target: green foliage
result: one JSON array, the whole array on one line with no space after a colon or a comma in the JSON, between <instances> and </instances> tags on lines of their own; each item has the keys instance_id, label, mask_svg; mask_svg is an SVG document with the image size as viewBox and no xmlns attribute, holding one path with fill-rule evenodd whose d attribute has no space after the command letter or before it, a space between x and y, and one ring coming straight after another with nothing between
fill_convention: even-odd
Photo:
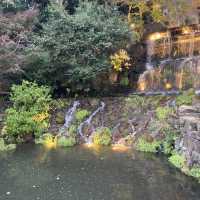
<instances>
[{"instance_id":1,"label":"green foliage","mask_svg":"<svg viewBox=\"0 0 200 200\"><path fill-rule=\"evenodd\" d=\"M177 153L174 153L173 155L169 157L169 162L171 163L176 167L180 169L182 169L185 165L185 160L184 156Z\"/></svg>"},{"instance_id":2,"label":"green foliage","mask_svg":"<svg viewBox=\"0 0 200 200\"><path fill-rule=\"evenodd\" d=\"M198 167L193 167L193 168L189 170L189 175L196 178L200 180L200 168Z\"/></svg>"},{"instance_id":3,"label":"green foliage","mask_svg":"<svg viewBox=\"0 0 200 200\"><path fill-rule=\"evenodd\" d=\"M139 151L146 152L150 152L154 153L159 151L158 150L160 147L160 143L161 145L160 141L155 141L149 142L147 141L143 138L139 138L139 139L136 145L136 149Z\"/></svg>"},{"instance_id":4,"label":"green foliage","mask_svg":"<svg viewBox=\"0 0 200 200\"><path fill-rule=\"evenodd\" d=\"M111 144L112 138L111 130L109 128L105 127L101 128L95 131L94 135L93 133L93 137L92 139L93 143L98 145L102 145L106 146Z\"/></svg>"},{"instance_id":5,"label":"green foliage","mask_svg":"<svg viewBox=\"0 0 200 200\"><path fill-rule=\"evenodd\" d=\"M88 110L84 109L80 109L75 113L75 117L78 122L82 122L85 118L89 116L90 112Z\"/></svg>"},{"instance_id":6,"label":"green foliage","mask_svg":"<svg viewBox=\"0 0 200 200\"><path fill-rule=\"evenodd\" d=\"M48 128L49 122L49 113L51 98L49 95L49 89L43 86L39 86L35 83L32 83L25 81L20 85L15 85L12 87L12 91L10 99L13 104L14 105L6 110L6 114L7 113L5 125L7 134L16 137L22 137L28 134L34 134L35 136L39 136Z\"/></svg>"},{"instance_id":7,"label":"green foliage","mask_svg":"<svg viewBox=\"0 0 200 200\"><path fill-rule=\"evenodd\" d=\"M43 144L44 145L49 142L54 142L54 138L52 134L48 133L46 133L40 136L40 137L35 139L35 143L38 144Z\"/></svg>"},{"instance_id":8,"label":"green foliage","mask_svg":"<svg viewBox=\"0 0 200 200\"><path fill-rule=\"evenodd\" d=\"M68 99L56 99L52 101L52 107L54 107L56 109L62 109L68 107L70 103Z\"/></svg>"},{"instance_id":9,"label":"green foliage","mask_svg":"<svg viewBox=\"0 0 200 200\"><path fill-rule=\"evenodd\" d=\"M109 61L109 58L112 52L125 46L129 38L129 31L128 26L124 20L123 22L117 11L114 11L111 7L98 4L94 2L89 2L81 2L76 10L75 14L71 15L61 8L57 9L54 4L49 8L50 16L48 22L43 25L42 32L37 36L33 37L33 43L32 47L27 49L29 53L25 70L26 77L30 80L36 80L40 83L44 83L53 86L53 88L62 87L69 91L82 91L86 88L92 88L93 84L92 83L97 76L109 71L112 67Z\"/></svg>"},{"instance_id":10,"label":"green foliage","mask_svg":"<svg viewBox=\"0 0 200 200\"><path fill-rule=\"evenodd\" d=\"M0 138L0 151L5 151L12 150L16 148L16 145L14 144L10 144L6 145L3 138Z\"/></svg>"},{"instance_id":11,"label":"green foliage","mask_svg":"<svg viewBox=\"0 0 200 200\"><path fill-rule=\"evenodd\" d=\"M75 145L76 144L76 140L75 137L68 137L62 136L58 138L57 141L57 145L60 147L71 147Z\"/></svg>"},{"instance_id":12,"label":"green foliage","mask_svg":"<svg viewBox=\"0 0 200 200\"><path fill-rule=\"evenodd\" d=\"M163 149L163 153L167 155L171 154L173 152L174 148L174 144L177 137L177 133L172 129L170 128L166 128L162 130L164 133L165 137L163 141L162 140Z\"/></svg>"},{"instance_id":13,"label":"green foliage","mask_svg":"<svg viewBox=\"0 0 200 200\"><path fill-rule=\"evenodd\" d=\"M164 120L168 119L169 116L173 113L173 109L168 107L158 107L156 110L156 116L158 119L159 120Z\"/></svg>"},{"instance_id":14,"label":"green foliage","mask_svg":"<svg viewBox=\"0 0 200 200\"><path fill-rule=\"evenodd\" d=\"M176 99L176 103L178 106L185 105L191 105L193 101L195 94L193 89L183 92L183 94L179 95Z\"/></svg>"}]
</instances>

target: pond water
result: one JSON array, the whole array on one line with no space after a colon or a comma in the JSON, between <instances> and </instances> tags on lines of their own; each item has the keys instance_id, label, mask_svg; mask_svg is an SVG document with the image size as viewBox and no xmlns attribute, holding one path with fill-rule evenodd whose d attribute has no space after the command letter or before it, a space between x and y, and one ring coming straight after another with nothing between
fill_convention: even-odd
<instances>
[{"instance_id":1,"label":"pond water","mask_svg":"<svg viewBox=\"0 0 200 200\"><path fill-rule=\"evenodd\" d=\"M193 179L182 174L170 165L164 157L147 154L139 153L133 150L123 151L114 151L110 148L88 148L81 146L70 149L47 149L43 147L29 144L18 147L15 152L4 153L0 153L0 200L200 200L200 185Z\"/></svg>"}]
</instances>

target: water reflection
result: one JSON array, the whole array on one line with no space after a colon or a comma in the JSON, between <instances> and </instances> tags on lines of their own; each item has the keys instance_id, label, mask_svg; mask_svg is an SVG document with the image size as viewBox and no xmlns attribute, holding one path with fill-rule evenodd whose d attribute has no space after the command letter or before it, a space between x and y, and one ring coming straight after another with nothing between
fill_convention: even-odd
<instances>
[{"instance_id":1,"label":"water reflection","mask_svg":"<svg viewBox=\"0 0 200 200\"><path fill-rule=\"evenodd\" d=\"M185 176L175 169L170 167L166 159L162 157L158 157L151 154L145 154L136 152L132 150L124 151L118 149L113 151L112 148L99 148L95 149L81 146L70 149L46 149L41 146L34 146L26 145L18 148L16 152L3 156L0 153L0 200L31 200L35 199L50 200L62 200L66 199L71 200L104 200L170 200L198 200L200 196L199 185L192 179Z\"/></svg>"}]
</instances>

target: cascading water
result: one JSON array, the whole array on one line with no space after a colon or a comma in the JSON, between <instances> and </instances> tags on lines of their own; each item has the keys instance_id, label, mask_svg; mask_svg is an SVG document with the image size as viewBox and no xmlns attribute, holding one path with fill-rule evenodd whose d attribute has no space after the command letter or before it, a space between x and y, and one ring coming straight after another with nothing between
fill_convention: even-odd
<instances>
[{"instance_id":1,"label":"cascading water","mask_svg":"<svg viewBox=\"0 0 200 200\"><path fill-rule=\"evenodd\" d=\"M74 118L74 115L77 109L80 104L79 101L74 101L73 105L72 106L67 112L65 116L65 121L64 125L60 128L59 134L62 135L66 135L67 133L67 131L66 131L70 126Z\"/></svg>"},{"instance_id":2,"label":"cascading water","mask_svg":"<svg viewBox=\"0 0 200 200\"><path fill-rule=\"evenodd\" d=\"M187 89L192 87L199 91L200 87L200 32L199 27L184 27L180 29L159 33L155 33L150 36L147 41L147 58L146 71L140 75L138 82L138 90L145 92L152 91L150 92L167 91L174 91Z\"/></svg>"},{"instance_id":3,"label":"cascading water","mask_svg":"<svg viewBox=\"0 0 200 200\"><path fill-rule=\"evenodd\" d=\"M78 128L78 132L82 139L87 143L91 143L91 141L92 135L88 136L84 135L83 130L84 126L91 126L91 130L92 128L91 132L94 133L95 129L92 125L92 121L95 116L99 113L102 113L104 111L105 107L105 103L103 102L101 102L101 104L84 122L82 122ZM101 126L103 127L103 120Z\"/></svg>"}]
</instances>

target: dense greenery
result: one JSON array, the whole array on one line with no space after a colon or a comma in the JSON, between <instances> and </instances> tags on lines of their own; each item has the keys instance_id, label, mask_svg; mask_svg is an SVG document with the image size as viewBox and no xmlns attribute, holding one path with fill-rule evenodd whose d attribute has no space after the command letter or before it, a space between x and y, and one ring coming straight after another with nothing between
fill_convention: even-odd
<instances>
[{"instance_id":1,"label":"dense greenery","mask_svg":"<svg viewBox=\"0 0 200 200\"><path fill-rule=\"evenodd\" d=\"M23 81L22 85L15 85L12 87L12 91L11 95L10 100L13 104L12 107L6 110L7 114L5 124L5 129L8 136L12 136L16 138L21 137L28 135L40 136L49 126L49 114L51 98L49 94L49 88L42 86L39 87L36 83L32 83L25 81Z\"/></svg>"},{"instance_id":2,"label":"dense greenery","mask_svg":"<svg viewBox=\"0 0 200 200\"><path fill-rule=\"evenodd\" d=\"M110 71L112 66L109 59L111 53L125 46L129 38L129 32L128 25L120 19L119 14L107 6L101 6L96 3L90 2L85 3L81 3L77 9L75 15L70 15L64 10L56 5L49 7L50 16L47 23L43 24L43 29L39 34L34 36L33 44L28 50L30 53L27 58L27 65L25 69L27 78L31 80L37 80L38 82L51 85L54 89L58 87L63 87L67 91L86 91L92 89L93 85L93 79Z\"/></svg>"}]
</instances>

